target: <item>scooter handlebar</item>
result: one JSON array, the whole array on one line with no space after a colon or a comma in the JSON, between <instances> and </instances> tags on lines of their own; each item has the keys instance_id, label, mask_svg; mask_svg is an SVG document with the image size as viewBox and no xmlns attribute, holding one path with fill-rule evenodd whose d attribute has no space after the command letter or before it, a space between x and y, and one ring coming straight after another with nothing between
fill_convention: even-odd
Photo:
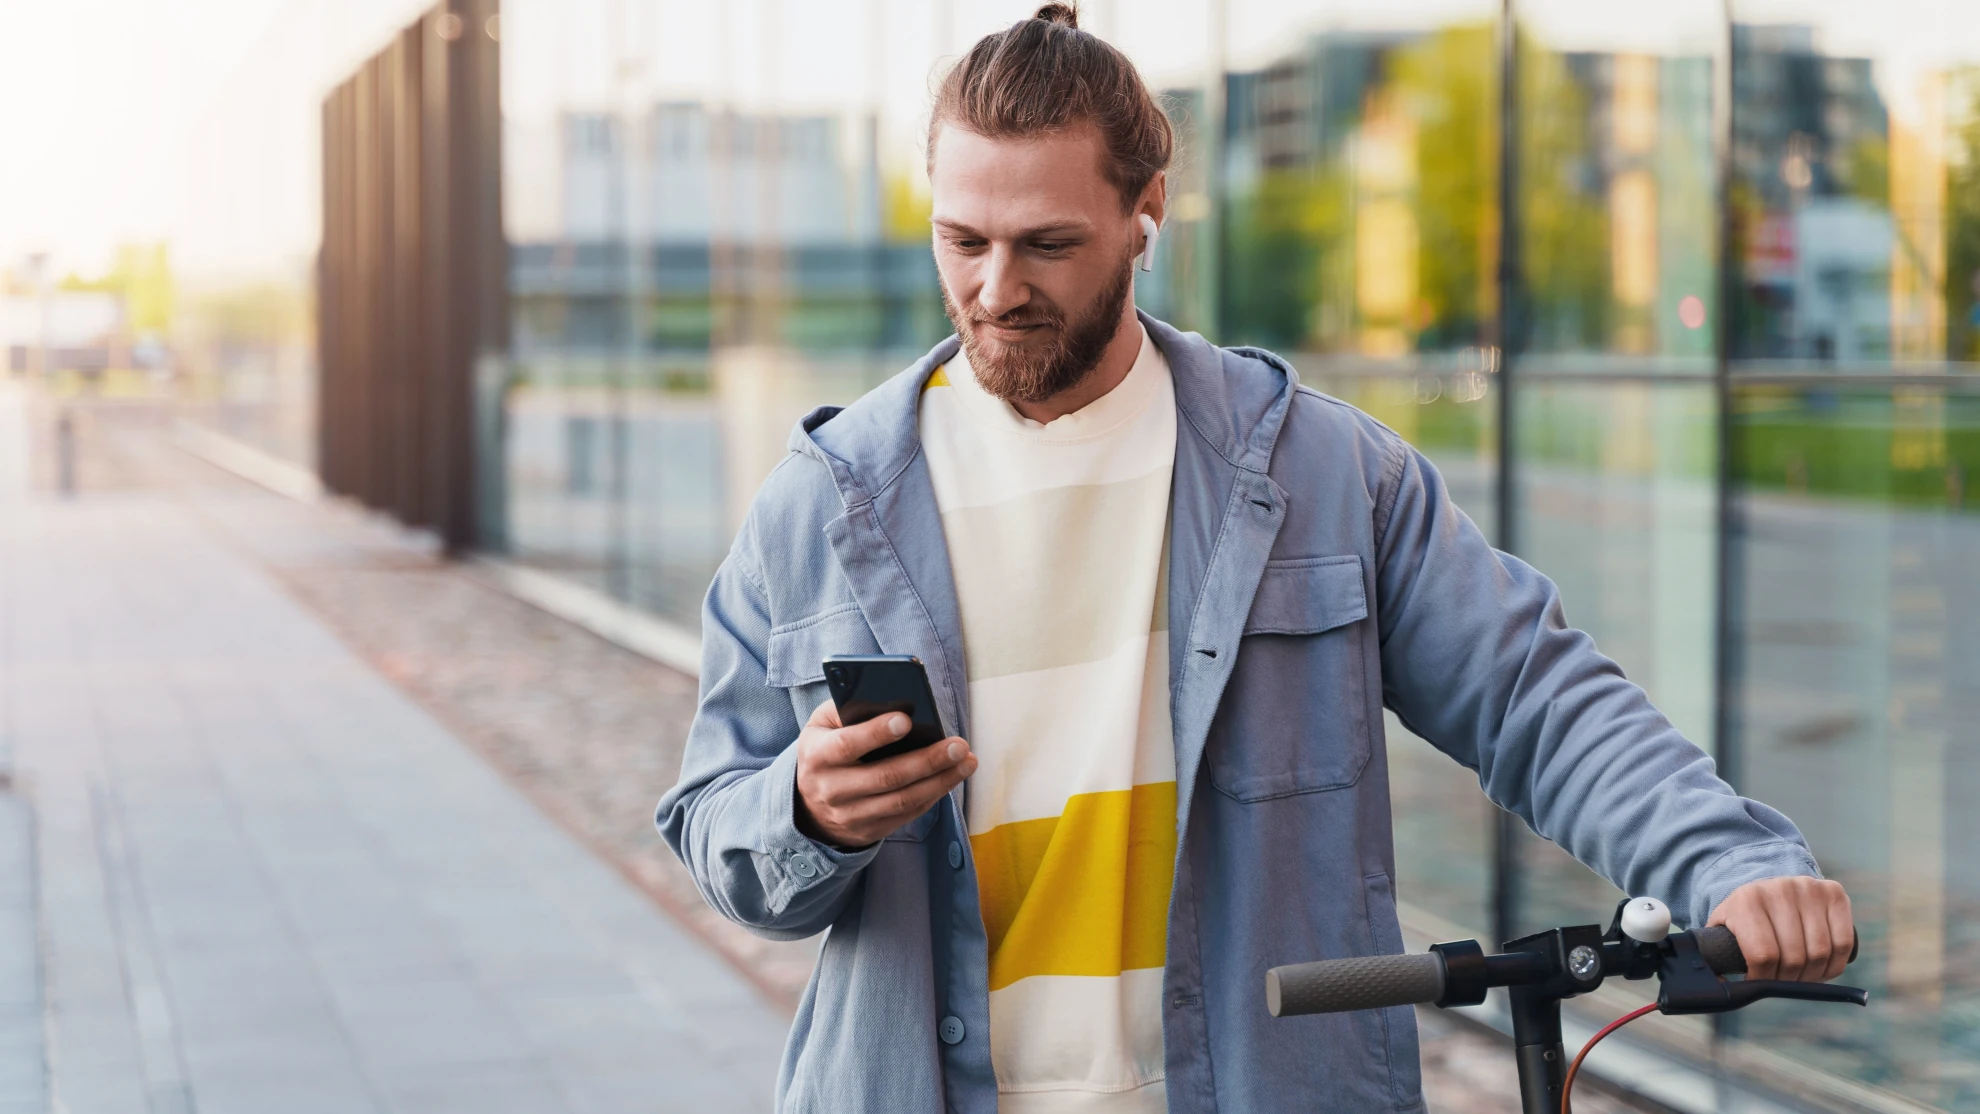
<instances>
[{"instance_id":1,"label":"scooter handlebar","mask_svg":"<svg viewBox=\"0 0 1980 1114\"><path fill-rule=\"evenodd\" d=\"M1432 953L1361 957L1319 961L1271 968L1266 974L1267 1007L1273 1017L1352 1011L1395 1006L1434 1003L1444 996L1446 967L1442 956Z\"/></svg>"},{"instance_id":2,"label":"scooter handlebar","mask_svg":"<svg viewBox=\"0 0 1980 1114\"><path fill-rule=\"evenodd\" d=\"M1437 1003L1446 996L1447 972L1444 957L1434 951L1416 954L1372 956L1319 961L1271 968L1266 974L1267 1007L1274 1018L1408 1005ZM1748 969L1745 958L1732 932L1723 926L1705 926L1691 932L1700 955L1715 974L1742 974ZM1533 980L1501 977L1492 979L1490 985Z\"/></svg>"}]
</instances>

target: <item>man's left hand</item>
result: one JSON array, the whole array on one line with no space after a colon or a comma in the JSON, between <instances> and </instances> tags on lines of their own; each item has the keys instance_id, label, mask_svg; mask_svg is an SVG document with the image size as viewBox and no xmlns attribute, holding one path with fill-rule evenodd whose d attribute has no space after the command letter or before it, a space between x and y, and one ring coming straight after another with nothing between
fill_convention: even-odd
<instances>
[{"instance_id":1,"label":"man's left hand","mask_svg":"<svg viewBox=\"0 0 1980 1114\"><path fill-rule=\"evenodd\" d=\"M1749 978L1774 978L1802 981L1827 981L1839 976L1848 961L1855 938L1850 900L1838 882L1808 877L1782 877L1751 882L1736 889L1712 912L1707 924L1729 927L1746 959Z\"/></svg>"}]
</instances>

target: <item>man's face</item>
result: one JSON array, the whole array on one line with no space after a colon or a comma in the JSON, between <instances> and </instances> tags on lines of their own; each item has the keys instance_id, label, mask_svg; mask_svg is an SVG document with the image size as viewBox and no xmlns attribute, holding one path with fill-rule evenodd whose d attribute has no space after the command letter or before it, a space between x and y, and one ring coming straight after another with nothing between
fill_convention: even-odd
<instances>
[{"instance_id":1,"label":"man's face","mask_svg":"<svg viewBox=\"0 0 1980 1114\"><path fill-rule=\"evenodd\" d=\"M991 139L946 123L938 133L931 175L934 246L944 303L980 385L1007 402L1039 403L1075 385L1095 365L1122 322L1132 287L1132 254L1138 240L1133 214L1124 212L1118 190L1102 175L1103 139L1093 126L1022 139Z\"/></svg>"}]
</instances>

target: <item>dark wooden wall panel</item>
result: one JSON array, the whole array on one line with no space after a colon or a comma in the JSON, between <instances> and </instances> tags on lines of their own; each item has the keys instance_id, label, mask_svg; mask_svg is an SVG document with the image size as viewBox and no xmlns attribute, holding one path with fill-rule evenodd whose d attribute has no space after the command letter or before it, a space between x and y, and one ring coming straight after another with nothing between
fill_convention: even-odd
<instances>
[{"instance_id":1,"label":"dark wooden wall panel","mask_svg":"<svg viewBox=\"0 0 1980 1114\"><path fill-rule=\"evenodd\" d=\"M323 233L319 256L319 469L327 489L436 532L451 551L476 544L473 396L476 364L502 354L507 340L507 251L501 224L499 50L495 34L496 0L442 0L331 91L323 106Z\"/></svg>"}]
</instances>

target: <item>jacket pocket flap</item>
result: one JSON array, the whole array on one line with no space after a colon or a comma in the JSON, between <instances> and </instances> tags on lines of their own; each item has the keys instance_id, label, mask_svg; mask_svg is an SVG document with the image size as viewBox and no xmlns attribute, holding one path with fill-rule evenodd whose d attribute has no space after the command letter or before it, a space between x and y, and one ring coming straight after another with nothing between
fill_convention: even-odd
<instances>
[{"instance_id":1,"label":"jacket pocket flap","mask_svg":"<svg viewBox=\"0 0 1980 1114\"><path fill-rule=\"evenodd\" d=\"M878 644L856 603L848 603L775 629L769 635L766 654L766 684L775 687L793 687L823 682L823 658L835 655L879 653Z\"/></svg>"},{"instance_id":2,"label":"jacket pocket flap","mask_svg":"<svg viewBox=\"0 0 1980 1114\"><path fill-rule=\"evenodd\" d=\"M1271 562L1263 572L1243 634L1315 634L1366 618L1368 612L1360 555L1350 555Z\"/></svg>"}]
</instances>

